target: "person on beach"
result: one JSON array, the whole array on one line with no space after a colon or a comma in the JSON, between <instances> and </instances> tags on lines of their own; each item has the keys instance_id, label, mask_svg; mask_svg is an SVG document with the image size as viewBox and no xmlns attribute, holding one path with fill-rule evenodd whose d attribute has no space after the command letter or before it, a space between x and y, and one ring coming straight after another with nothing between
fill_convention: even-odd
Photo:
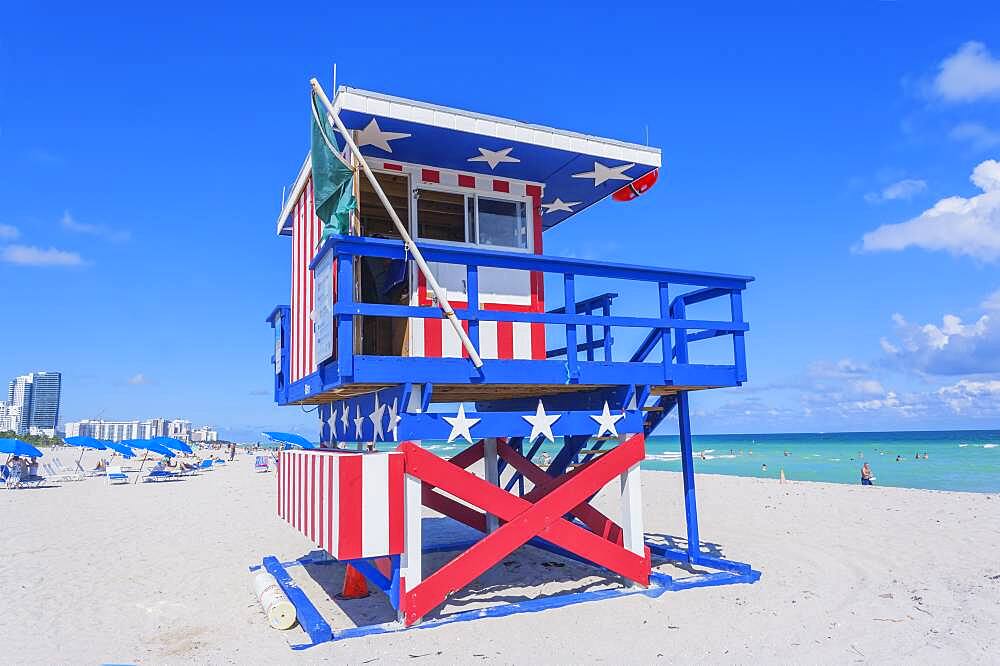
<instances>
[{"instance_id":1,"label":"person on beach","mask_svg":"<svg viewBox=\"0 0 1000 666\"><path fill-rule=\"evenodd\" d=\"M897 455L896 460L896 462L902 462L903 460L901 456L902 455Z\"/></svg>"},{"instance_id":2,"label":"person on beach","mask_svg":"<svg viewBox=\"0 0 1000 666\"><path fill-rule=\"evenodd\" d=\"M861 485L873 485L874 477L871 469L869 463L865 462L863 465L861 471Z\"/></svg>"},{"instance_id":3,"label":"person on beach","mask_svg":"<svg viewBox=\"0 0 1000 666\"><path fill-rule=\"evenodd\" d=\"M766 463L761 465L761 470L762 472L766 472L767 471L767 467Z\"/></svg>"}]
</instances>

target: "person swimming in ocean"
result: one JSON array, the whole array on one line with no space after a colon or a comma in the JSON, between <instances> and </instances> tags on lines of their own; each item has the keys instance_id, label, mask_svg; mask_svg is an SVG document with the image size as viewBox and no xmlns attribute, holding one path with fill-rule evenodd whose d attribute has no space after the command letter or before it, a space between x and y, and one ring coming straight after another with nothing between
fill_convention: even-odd
<instances>
[{"instance_id":1,"label":"person swimming in ocean","mask_svg":"<svg viewBox=\"0 0 1000 666\"><path fill-rule=\"evenodd\" d=\"M767 467L766 463L764 464L762 464L761 469L762 472L766 472L767 471Z\"/></svg>"},{"instance_id":2,"label":"person swimming in ocean","mask_svg":"<svg viewBox=\"0 0 1000 666\"><path fill-rule=\"evenodd\" d=\"M901 456L902 455L897 455L896 460L896 462L902 462L903 460Z\"/></svg>"}]
</instances>

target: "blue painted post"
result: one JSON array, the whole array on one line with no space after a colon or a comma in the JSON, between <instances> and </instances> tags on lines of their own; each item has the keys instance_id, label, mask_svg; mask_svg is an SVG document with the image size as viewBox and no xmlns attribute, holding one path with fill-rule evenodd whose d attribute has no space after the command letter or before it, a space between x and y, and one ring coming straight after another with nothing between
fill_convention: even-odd
<instances>
[{"instance_id":1,"label":"blue painted post","mask_svg":"<svg viewBox=\"0 0 1000 666\"><path fill-rule=\"evenodd\" d=\"M469 338L477 352L480 352L479 324L479 303L478 266L469 264L467 267L467 282L466 286L468 307L469 314L472 318L468 320L468 332Z\"/></svg>"},{"instance_id":2,"label":"blue painted post","mask_svg":"<svg viewBox=\"0 0 1000 666\"><path fill-rule=\"evenodd\" d=\"M353 362L354 328L353 315L347 314L339 314L337 322L337 367L341 382L350 380L353 376ZM339 305L352 305L354 300L353 256L345 254L338 254L337 261L337 301Z\"/></svg>"},{"instance_id":3,"label":"blue painted post","mask_svg":"<svg viewBox=\"0 0 1000 666\"><path fill-rule=\"evenodd\" d=\"M567 368L569 381L573 382L579 379L577 329L575 324L566 324L566 333ZM566 315L576 313L575 282L575 276L571 273L565 273L564 278L564 306Z\"/></svg>"},{"instance_id":4,"label":"blue painted post","mask_svg":"<svg viewBox=\"0 0 1000 666\"><path fill-rule=\"evenodd\" d=\"M660 340L663 359L662 360L664 376L664 380L669 382L673 377L672 365L673 361L671 328L663 328ZM660 316L663 320L670 318L669 284L665 282L660 282L658 288L659 294Z\"/></svg>"},{"instance_id":5,"label":"blue painted post","mask_svg":"<svg viewBox=\"0 0 1000 666\"><path fill-rule=\"evenodd\" d=\"M747 371L744 332L733 332L734 361L737 377L737 381L742 382L747 381ZM734 323L743 323L742 293L739 291L731 291L730 295L732 319Z\"/></svg>"},{"instance_id":6,"label":"blue painted post","mask_svg":"<svg viewBox=\"0 0 1000 666\"><path fill-rule=\"evenodd\" d=\"M611 327L606 325L603 328L603 346L604 356L603 360L606 362L612 362L611 353L612 342L611 335ZM610 317L610 300L605 300L602 306L602 315L606 317Z\"/></svg>"},{"instance_id":7,"label":"blue painted post","mask_svg":"<svg viewBox=\"0 0 1000 666\"><path fill-rule=\"evenodd\" d=\"M593 345L594 339L593 326L588 324L585 328L585 333L586 355L588 361L595 361L595 355ZM592 315L594 306L595 305L591 304L587 306L586 315Z\"/></svg>"},{"instance_id":8,"label":"blue painted post","mask_svg":"<svg viewBox=\"0 0 1000 666\"><path fill-rule=\"evenodd\" d=\"M689 404L689 397L687 391L680 391L677 395L678 419L684 493L688 546L687 550L689 559L696 562L700 552L700 545L697 514L693 454L693 448L691 434Z\"/></svg>"}]
</instances>

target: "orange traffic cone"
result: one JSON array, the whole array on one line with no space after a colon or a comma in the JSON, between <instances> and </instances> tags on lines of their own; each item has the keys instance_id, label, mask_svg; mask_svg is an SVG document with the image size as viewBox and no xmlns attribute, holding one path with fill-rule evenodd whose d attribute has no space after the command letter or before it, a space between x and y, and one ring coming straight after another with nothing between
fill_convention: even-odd
<instances>
[{"instance_id":1,"label":"orange traffic cone","mask_svg":"<svg viewBox=\"0 0 1000 666\"><path fill-rule=\"evenodd\" d=\"M355 568L348 564L346 568L344 581L342 591L338 598L345 599L357 599L367 597L369 593L365 577Z\"/></svg>"}]
</instances>

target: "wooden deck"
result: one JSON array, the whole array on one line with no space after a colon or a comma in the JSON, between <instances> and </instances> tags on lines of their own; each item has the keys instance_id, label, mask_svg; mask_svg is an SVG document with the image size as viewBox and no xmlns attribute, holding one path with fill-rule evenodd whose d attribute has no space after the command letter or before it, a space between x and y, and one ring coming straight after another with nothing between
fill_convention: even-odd
<instances>
[{"instance_id":1,"label":"wooden deck","mask_svg":"<svg viewBox=\"0 0 1000 666\"><path fill-rule=\"evenodd\" d=\"M574 393L586 392L609 387L609 385L551 384L482 384L478 385L462 384L433 384L431 403L448 403L471 402L528 398ZM352 384L308 396L301 400L289 404L310 405L323 404L370 393L397 385L393 384ZM675 394L681 391L693 391L719 387L712 386L687 386L665 385L651 387L651 395L658 396Z\"/></svg>"}]
</instances>

